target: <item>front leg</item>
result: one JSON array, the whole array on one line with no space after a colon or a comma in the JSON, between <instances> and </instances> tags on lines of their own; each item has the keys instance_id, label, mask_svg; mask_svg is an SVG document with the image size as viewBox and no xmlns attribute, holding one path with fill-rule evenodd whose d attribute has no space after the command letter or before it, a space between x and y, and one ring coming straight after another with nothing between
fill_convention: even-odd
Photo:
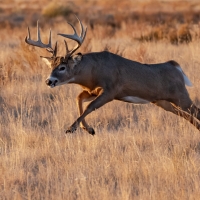
<instances>
[{"instance_id":1,"label":"front leg","mask_svg":"<svg viewBox=\"0 0 200 200\"><path fill-rule=\"evenodd\" d=\"M77 98L77 104L79 112L79 116L81 116L82 113L83 115L83 102L91 101L95 99L96 97L96 95L93 95L87 92L88 91L84 91L80 93ZM80 123L80 127L87 131L89 134L94 135L95 133L94 129L87 124L84 118Z\"/></svg>"},{"instance_id":2,"label":"front leg","mask_svg":"<svg viewBox=\"0 0 200 200\"><path fill-rule=\"evenodd\" d=\"M70 133L74 132L79 124L84 121L84 118L90 113L96 109L97 109L107 103L113 100L114 99L110 92L109 91L105 91L102 89L97 97L87 106L85 110L80 116L70 127L66 132L66 133L70 132Z\"/></svg>"}]
</instances>

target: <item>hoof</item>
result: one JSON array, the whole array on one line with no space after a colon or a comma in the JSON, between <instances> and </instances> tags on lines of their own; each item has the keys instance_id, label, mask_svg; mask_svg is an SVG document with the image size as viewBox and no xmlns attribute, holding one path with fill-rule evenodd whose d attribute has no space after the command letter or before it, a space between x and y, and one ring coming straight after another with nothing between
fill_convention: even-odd
<instances>
[{"instance_id":1,"label":"hoof","mask_svg":"<svg viewBox=\"0 0 200 200\"><path fill-rule=\"evenodd\" d=\"M82 128L90 134L93 135L95 135L95 132L93 128L89 127L88 128L82 127Z\"/></svg>"},{"instance_id":2,"label":"hoof","mask_svg":"<svg viewBox=\"0 0 200 200\"><path fill-rule=\"evenodd\" d=\"M89 128L89 130L87 130L89 134L94 135L95 135L95 132L93 128Z\"/></svg>"},{"instance_id":3,"label":"hoof","mask_svg":"<svg viewBox=\"0 0 200 200\"><path fill-rule=\"evenodd\" d=\"M66 133L72 133L76 131L76 128L72 127L70 127L67 131L66 129Z\"/></svg>"}]
</instances>

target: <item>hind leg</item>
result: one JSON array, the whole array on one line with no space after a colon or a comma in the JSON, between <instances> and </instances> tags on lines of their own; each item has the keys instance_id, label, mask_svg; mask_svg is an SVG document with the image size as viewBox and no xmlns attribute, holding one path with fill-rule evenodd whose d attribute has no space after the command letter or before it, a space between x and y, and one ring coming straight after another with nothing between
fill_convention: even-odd
<instances>
[{"instance_id":1,"label":"hind leg","mask_svg":"<svg viewBox=\"0 0 200 200\"><path fill-rule=\"evenodd\" d=\"M200 109L192 103L191 107L190 105L190 109L191 115L192 115L200 121Z\"/></svg>"},{"instance_id":2,"label":"hind leg","mask_svg":"<svg viewBox=\"0 0 200 200\"><path fill-rule=\"evenodd\" d=\"M200 124L195 118L195 116L200 116L199 115L199 109L194 105L193 105L191 100L189 99L191 101L187 101L188 103L186 104L182 103L182 105L179 103L175 104L164 100L160 100L153 103L167 111L171 112L186 119L187 120L192 124L199 130L200 130ZM198 117L197 119L199 119ZM198 112L198 115L197 114Z\"/></svg>"},{"instance_id":3,"label":"hind leg","mask_svg":"<svg viewBox=\"0 0 200 200\"><path fill-rule=\"evenodd\" d=\"M181 112L181 115L193 124L196 128L200 130L200 126L199 124L200 118L200 109L194 105L189 96L188 93L183 93L178 100L173 101L173 105L176 111ZM188 118L188 113L191 117ZM198 122L197 122L196 118L197 119L199 120ZM187 117L184 117L185 116Z\"/></svg>"},{"instance_id":4,"label":"hind leg","mask_svg":"<svg viewBox=\"0 0 200 200\"><path fill-rule=\"evenodd\" d=\"M177 113L171 103L165 100L160 100L152 103L162 108L167 111L171 112L175 114L177 114Z\"/></svg>"}]
</instances>

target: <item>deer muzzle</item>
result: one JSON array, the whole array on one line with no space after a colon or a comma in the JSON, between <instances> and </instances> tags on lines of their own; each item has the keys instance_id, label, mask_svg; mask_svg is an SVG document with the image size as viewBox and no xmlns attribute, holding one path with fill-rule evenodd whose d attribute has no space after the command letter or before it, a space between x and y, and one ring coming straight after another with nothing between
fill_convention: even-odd
<instances>
[{"instance_id":1,"label":"deer muzzle","mask_svg":"<svg viewBox=\"0 0 200 200\"><path fill-rule=\"evenodd\" d=\"M47 80L45 81L48 86L52 88L55 87L58 82L59 81L55 78L47 78L49 79L45 79Z\"/></svg>"}]
</instances>

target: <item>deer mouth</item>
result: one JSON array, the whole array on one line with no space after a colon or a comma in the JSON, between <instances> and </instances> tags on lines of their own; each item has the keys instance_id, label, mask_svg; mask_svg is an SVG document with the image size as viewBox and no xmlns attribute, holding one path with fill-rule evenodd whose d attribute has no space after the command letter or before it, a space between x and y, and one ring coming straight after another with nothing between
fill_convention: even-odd
<instances>
[{"instance_id":1,"label":"deer mouth","mask_svg":"<svg viewBox=\"0 0 200 200\"><path fill-rule=\"evenodd\" d=\"M52 88L56 86L56 83L54 83L48 86L51 88Z\"/></svg>"}]
</instances>

